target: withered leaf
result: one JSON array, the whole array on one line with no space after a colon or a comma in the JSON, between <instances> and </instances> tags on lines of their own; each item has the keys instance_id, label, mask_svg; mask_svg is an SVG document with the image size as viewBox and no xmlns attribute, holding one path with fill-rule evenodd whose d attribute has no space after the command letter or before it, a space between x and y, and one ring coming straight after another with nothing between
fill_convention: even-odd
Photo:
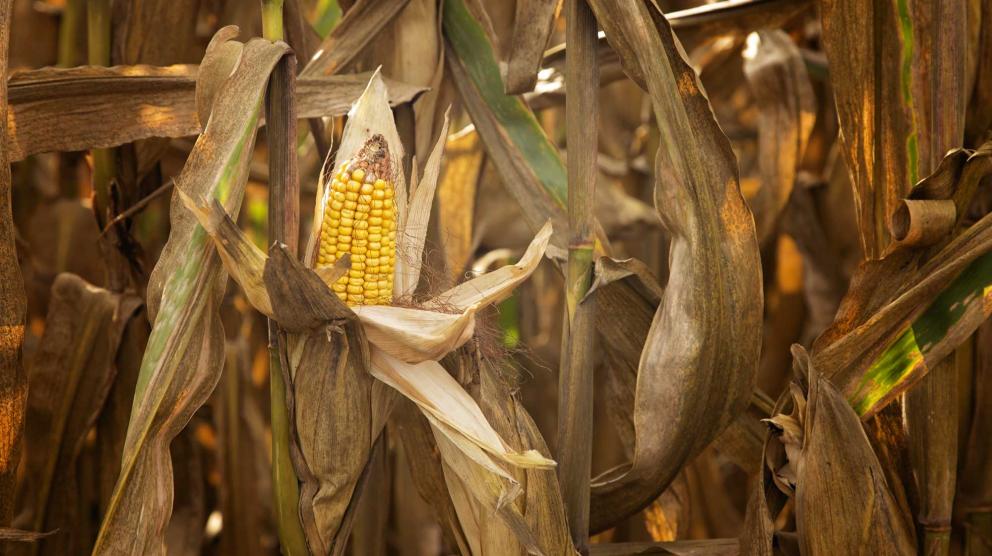
<instances>
[{"instance_id":1,"label":"withered leaf","mask_svg":"<svg viewBox=\"0 0 992 556\"><path fill-rule=\"evenodd\" d=\"M664 17L654 7L638 2L596 0L590 4L627 70L644 76L662 136L656 162L655 203L663 223L672 236L670 256L671 275L641 355L634 409L635 452L632 464L607 472L594 484L590 529L598 532L647 505L667 486L684 464L718 435L748 405L759 355L762 290L754 221L741 196L736 162L729 143L715 121L709 102Z\"/></svg>"}]
</instances>

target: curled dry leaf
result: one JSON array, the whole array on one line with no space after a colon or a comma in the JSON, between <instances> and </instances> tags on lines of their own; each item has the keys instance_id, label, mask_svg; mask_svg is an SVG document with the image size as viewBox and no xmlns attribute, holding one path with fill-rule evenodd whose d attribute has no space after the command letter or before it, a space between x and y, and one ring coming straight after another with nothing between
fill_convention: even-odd
<instances>
[{"instance_id":1,"label":"curled dry leaf","mask_svg":"<svg viewBox=\"0 0 992 556\"><path fill-rule=\"evenodd\" d=\"M643 3L594 0L590 5L629 74L642 75L651 98L662 138L657 156L655 202L663 223L672 236L670 259L671 274L641 354L634 408L635 453L631 464L605 473L593 487L590 530L599 532L647 505L667 486L688 460L697 454L745 408L751 396L760 348L762 289L754 221L741 196L736 162L728 141L716 123L707 98L663 15Z\"/></svg>"}]
</instances>

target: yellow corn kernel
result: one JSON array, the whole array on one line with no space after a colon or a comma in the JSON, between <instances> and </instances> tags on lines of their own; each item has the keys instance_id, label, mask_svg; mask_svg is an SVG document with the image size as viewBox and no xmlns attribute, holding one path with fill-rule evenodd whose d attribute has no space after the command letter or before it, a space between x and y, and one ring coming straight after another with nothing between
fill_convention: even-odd
<instances>
[{"instance_id":1,"label":"yellow corn kernel","mask_svg":"<svg viewBox=\"0 0 992 556\"><path fill-rule=\"evenodd\" d=\"M332 285L332 289L340 299L351 305L368 304L389 304L392 300L392 277L394 262L396 208L393 202L394 190L391 182L377 176L380 168L373 162L359 161L343 163L332 181L326 204L323 208L324 217L321 226L317 263L321 267L331 266L346 253L351 255L351 269Z\"/></svg>"}]
</instances>

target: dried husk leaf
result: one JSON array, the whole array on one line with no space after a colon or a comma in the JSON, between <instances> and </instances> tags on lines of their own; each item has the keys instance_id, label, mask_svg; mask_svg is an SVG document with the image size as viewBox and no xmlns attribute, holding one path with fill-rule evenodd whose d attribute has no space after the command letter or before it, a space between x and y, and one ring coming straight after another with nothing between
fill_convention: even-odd
<instances>
[{"instance_id":1,"label":"dried husk leaf","mask_svg":"<svg viewBox=\"0 0 992 556\"><path fill-rule=\"evenodd\" d=\"M354 307L353 311L363 325L368 339L380 349L405 362L413 364L428 360L437 360L459 347L473 336L476 308L473 306L460 313L445 313L405 307L371 305Z\"/></svg>"},{"instance_id":2,"label":"dried husk leaf","mask_svg":"<svg viewBox=\"0 0 992 556\"><path fill-rule=\"evenodd\" d=\"M914 534L911 525L906 522L886 483L884 473L863 429L858 415L829 380L818 372L803 349L797 346L793 352L799 366L809 371L809 390L804 422L803 446L797 468L796 520L802 552L812 556L823 554L903 555L916 553Z\"/></svg>"},{"instance_id":3,"label":"dried husk leaf","mask_svg":"<svg viewBox=\"0 0 992 556\"><path fill-rule=\"evenodd\" d=\"M344 550L351 523L345 516L358 500L355 492L396 397L394 392L375 380L365 368L363 351L365 341L357 327L348 326L343 333L331 333L321 329L288 338L289 360L286 366L291 372L292 398L287 404L293 416L293 436L297 445L292 454L297 473L301 479L300 514L310 551L317 554L339 553Z\"/></svg>"},{"instance_id":4,"label":"dried husk leaf","mask_svg":"<svg viewBox=\"0 0 992 556\"><path fill-rule=\"evenodd\" d=\"M758 250L753 219L741 196L736 163L728 141L716 123L707 98L663 16L656 9L637 2L597 0L590 4L626 68L644 75L662 137L657 157L655 203L663 222L671 235L670 265L671 274L642 353L639 367L634 415L636 447L632 464L606 473L594 484L590 530L598 532L647 505L663 490L688 460L697 454L746 407L751 395L759 356L762 309L762 291Z\"/></svg>"},{"instance_id":5,"label":"dried husk leaf","mask_svg":"<svg viewBox=\"0 0 992 556\"><path fill-rule=\"evenodd\" d=\"M223 332L217 312L226 278L211 241L176 196L172 205L172 227L169 240L149 281L147 308L154 325L140 373L122 461L121 473L93 552L99 554L136 550L151 554L163 554L165 530L172 507L172 484L169 444L205 400L218 379L223 353ZM277 61L288 52L286 46L258 40L246 43L239 66L217 94L206 129L197 142L177 183L192 196L219 198L235 214L241 199L266 81Z\"/></svg>"},{"instance_id":6,"label":"dried husk leaf","mask_svg":"<svg viewBox=\"0 0 992 556\"><path fill-rule=\"evenodd\" d=\"M86 552L91 548L85 535L87 515L78 484L77 465L86 435L100 414L116 374L115 358L125 328L142 305L140 298L126 294L116 294L93 286L73 274L63 273L55 279L45 330L30 367L28 404L26 418L26 473L20 494L22 510L15 525L20 528L38 531L61 530L60 534L40 541L37 549L39 554L73 554Z\"/></svg>"},{"instance_id":7,"label":"dried husk leaf","mask_svg":"<svg viewBox=\"0 0 992 556\"><path fill-rule=\"evenodd\" d=\"M550 468L555 463L534 450L519 452L508 446L488 422L475 402L437 361L427 360L417 364L406 363L373 346L371 356L371 374L393 388L418 405L428 418L436 421L435 428L439 428L460 450L475 448L507 464L523 467ZM494 470L486 461L478 462Z\"/></svg>"},{"instance_id":8,"label":"dried husk leaf","mask_svg":"<svg viewBox=\"0 0 992 556\"><path fill-rule=\"evenodd\" d=\"M419 283L424 249L438 177L440 172L441 160L448 132L449 119L446 112L437 142L431 152L420 178L411 184L411 196L409 206L400 223L398 235L402 233L402 238L397 240L397 261L404 261L401 268L399 264L395 276L395 295L402 299L411 296Z\"/></svg>"}]
</instances>

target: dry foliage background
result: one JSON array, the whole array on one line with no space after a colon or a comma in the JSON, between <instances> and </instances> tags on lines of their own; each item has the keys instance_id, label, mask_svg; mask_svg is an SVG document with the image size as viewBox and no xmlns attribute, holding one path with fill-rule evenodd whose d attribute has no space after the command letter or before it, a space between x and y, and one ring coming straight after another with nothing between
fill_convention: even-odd
<instances>
[{"instance_id":1,"label":"dry foliage background","mask_svg":"<svg viewBox=\"0 0 992 556\"><path fill-rule=\"evenodd\" d=\"M27 554L573 554L992 555L992 187L992 0L0 0L0 438L0 553ZM410 195L405 233L415 238L401 263L415 270L393 309L347 308L325 287L348 268L312 269L322 209L321 165L382 129ZM500 266L466 288L448 289Z\"/></svg>"}]
</instances>

